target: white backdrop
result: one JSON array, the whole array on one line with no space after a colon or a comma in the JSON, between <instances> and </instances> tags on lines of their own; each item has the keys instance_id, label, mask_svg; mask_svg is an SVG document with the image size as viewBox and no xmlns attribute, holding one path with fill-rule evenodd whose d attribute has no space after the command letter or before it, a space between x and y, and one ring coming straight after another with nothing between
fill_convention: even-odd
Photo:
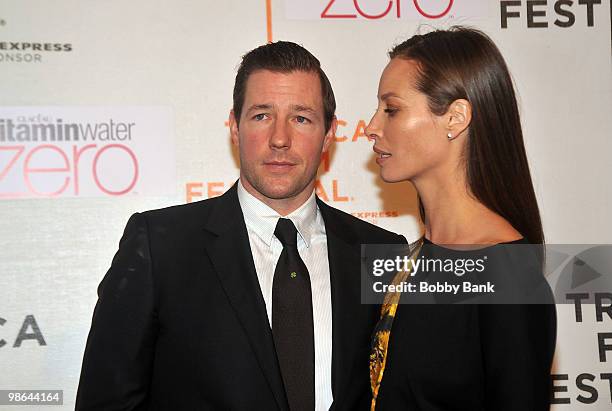
<instances>
[{"instance_id":1,"label":"white backdrop","mask_svg":"<svg viewBox=\"0 0 612 411\"><path fill-rule=\"evenodd\" d=\"M386 185L380 181L363 128L375 109L377 82L392 45L429 26L472 25L490 34L505 56L517 86L530 164L548 243L612 244L611 126L612 78L609 0L566 1L428 0L266 0L185 1L0 0L0 370L0 389L63 389L65 409L73 409L83 351L96 297L96 288L109 265L127 219L133 212L207 198L227 190L239 174L236 155L231 146L226 125L236 67L244 53L270 39L296 41L318 56L334 87L340 121L337 143L320 170L319 195L335 206L415 240L420 232L415 194L409 184ZM611 360L599 361L597 332L611 332L612 318L597 323L592 305L588 305L582 322L576 322L573 306L558 306L559 328L555 370L559 390L555 410L610 410L612 383L600 374L612 373Z\"/></svg>"}]
</instances>

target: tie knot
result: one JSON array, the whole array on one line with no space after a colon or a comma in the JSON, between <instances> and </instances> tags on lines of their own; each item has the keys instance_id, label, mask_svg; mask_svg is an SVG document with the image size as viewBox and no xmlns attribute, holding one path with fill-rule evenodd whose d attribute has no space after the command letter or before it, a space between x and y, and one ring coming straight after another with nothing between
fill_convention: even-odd
<instances>
[{"instance_id":1,"label":"tie knot","mask_svg":"<svg viewBox=\"0 0 612 411\"><path fill-rule=\"evenodd\" d=\"M283 245L284 246L297 246L297 230L293 222L289 219L283 218L279 218L275 229L274 234Z\"/></svg>"}]
</instances>

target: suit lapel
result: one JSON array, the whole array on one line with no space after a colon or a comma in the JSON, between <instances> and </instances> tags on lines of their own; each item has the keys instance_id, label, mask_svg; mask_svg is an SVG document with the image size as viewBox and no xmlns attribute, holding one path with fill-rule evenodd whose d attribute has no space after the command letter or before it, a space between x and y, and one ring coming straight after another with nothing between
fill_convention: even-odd
<instances>
[{"instance_id":1,"label":"suit lapel","mask_svg":"<svg viewBox=\"0 0 612 411\"><path fill-rule=\"evenodd\" d=\"M359 238L353 231L350 225L342 224L329 206L317 199L325 223L326 231L331 282L332 314L332 388L335 409L342 408L342 401L345 397L348 386L356 383L355 378L359 379L360 374L366 375L367 369L354 368L360 366L355 360L360 358L361 354L358 341L363 338L363 328L368 326L361 313L368 308L361 305L360 282L360 249Z\"/></svg>"},{"instance_id":2,"label":"suit lapel","mask_svg":"<svg viewBox=\"0 0 612 411\"><path fill-rule=\"evenodd\" d=\"M276 356L271 329L268 320L264 302L254 265L247 232L237 194L237 188L236 184L217 201L205 226L206 235L205 248L228 298L249 340L256 357L273 393L280 410L288 410L288 405Z\"/></svg>"}]
</instances>

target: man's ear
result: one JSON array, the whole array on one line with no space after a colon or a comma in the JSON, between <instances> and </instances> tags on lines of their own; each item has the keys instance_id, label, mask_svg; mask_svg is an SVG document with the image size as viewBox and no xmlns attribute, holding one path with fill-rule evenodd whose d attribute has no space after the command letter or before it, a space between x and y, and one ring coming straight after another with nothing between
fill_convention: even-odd
<instances>
[{"instance_id":1,"label":"man's ear","mask_svg":"<svg viewBox=\"0 0 612 411\"><path fill-rule=\"evenodd\" d=\"M332 142L334 141L337 129L337 119L335 115L334 115L331 122L330 127L325 136L323 146L322 152L327 152Z\"/></svg>"},{"instance_id":2,"label":"man's ear","mask_svg":"<svg viewBox=\"0 0 612 411\"><path fill-rule=\"evenodd\" d=\"M229 121L228 121L230 132L231 139L232 143L236 146L239 146L238 127L238 122L236 121L235 114L233 110L231 110L229 116Z\"/></svg>"},{"instance_id":3,"label":"man's ear","mask_svg":"<svg viewBox=\"0 0 612 411\"><path fill-rule=\"evenodd\" d=\"M447 128L453 137L459 136L461 134L469 127L472 117L472 108L470 102L464 99L458 99L453 101L449 107L446 114L448 119L447 122Z\"/></svg>"}]
</instances>

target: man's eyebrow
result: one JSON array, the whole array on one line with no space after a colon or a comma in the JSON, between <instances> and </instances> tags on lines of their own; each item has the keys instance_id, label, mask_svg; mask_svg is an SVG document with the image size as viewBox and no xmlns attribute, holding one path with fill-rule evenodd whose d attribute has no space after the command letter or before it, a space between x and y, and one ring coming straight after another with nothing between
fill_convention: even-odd
<instances>
[{"instance_id":1,"label":"man's eyebrow","mask_svg":"<svg viewBox=\"0 0 612 411\"><path fill-rule=\"evenodd\" d=\"M316 114L317 112L318 111L313 108L308 106L302 105L292 105L291 107L292 111L303 112L307 112L312 114Z\"/></svg>"},{"instance_id":2,"label":"man's eyebrow","mask_svg":"<svg viewBox=\"0 0 612 411\"><path fill-rule=\"evenodd\" d=\"M273 108L272 104L253 104L248 108L247 112L250 112L254 110L269 110Z\"/></svg>"}]
</instances>

